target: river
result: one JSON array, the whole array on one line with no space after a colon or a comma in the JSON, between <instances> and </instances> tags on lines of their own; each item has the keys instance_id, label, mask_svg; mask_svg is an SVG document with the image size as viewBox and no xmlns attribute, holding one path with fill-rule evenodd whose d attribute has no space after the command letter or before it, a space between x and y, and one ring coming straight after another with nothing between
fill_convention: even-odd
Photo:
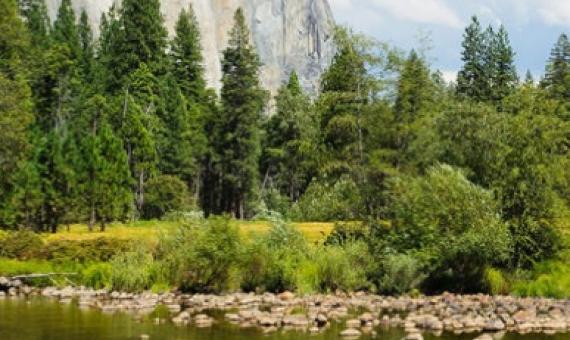
<instances>
[{"instance_id":1,"label":"river","mask_svg":"<svg viewBox=\"0 0 570 340\"><path fill-rule=\"evenodd\" d=\"M290 331L264 335L261 331L252 329L242 329L219 320L213 328L201 329L189 326L176 326L168 322L160 324L155 323L156 318L160 313L148 316L144 319L138 319L126 313L106 314L97 310L89 309L82 309L73 303L64 304L53 300L38 298L30 299L14 298L0 299L0 340L47 340L51 339L64 340L115 340L140 339L144 333L152 340L158 339L171 340L183 339L196 340L301 340L305 339L318 340L330 340L341 339L338 335L342 329L342 325L334 325L326 332L316 335ZM510 334L502 338L506 340L570 340L570 334L560 334L552 336L533 334L525 336ZM471 340L477 336L473 334L456 335L445 334L437 336L426 333L424 339L461 340ZM396 330L385 331L379 330L376 339L393 340L399 340L404 336L403 332ZM363 335L362 340L373 339Z\"/></svg>"}]
</instances>

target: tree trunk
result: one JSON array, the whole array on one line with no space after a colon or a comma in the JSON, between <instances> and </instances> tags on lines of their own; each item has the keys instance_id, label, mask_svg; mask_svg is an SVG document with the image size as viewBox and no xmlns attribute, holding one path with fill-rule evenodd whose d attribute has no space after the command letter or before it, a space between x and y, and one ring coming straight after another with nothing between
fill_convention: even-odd
<instances>
[{"instance_id":1,"label":"tree trunk","mask_svg":"<svg viewBox=\"0 0 570 340\"><path fill-rule=\"evenodd\" d=\"M93 204L92 204L91 208L90 219L88 224L88 228L89 232L93 232L94 226L96 222L95 208Z\"/></svg>"}]
</instances>

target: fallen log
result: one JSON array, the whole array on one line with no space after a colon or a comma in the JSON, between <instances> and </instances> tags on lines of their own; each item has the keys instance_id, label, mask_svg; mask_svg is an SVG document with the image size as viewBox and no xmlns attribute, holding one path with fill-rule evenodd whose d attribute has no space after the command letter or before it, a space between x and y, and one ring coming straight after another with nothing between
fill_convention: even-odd
<instances>
[{"instance_id":1,"label":"fallen log","mask_svg":"<svg viewBox=\"0 0 570 340\"><path fill-rule=\"evenodd\" d=\"M53 276L76 276L80 274L76 273L42 273L40 274L35 274L21 275L9 277L9 279L14 280L34 279L37 278L49 278Z\"/></svg>"}]
</instances>

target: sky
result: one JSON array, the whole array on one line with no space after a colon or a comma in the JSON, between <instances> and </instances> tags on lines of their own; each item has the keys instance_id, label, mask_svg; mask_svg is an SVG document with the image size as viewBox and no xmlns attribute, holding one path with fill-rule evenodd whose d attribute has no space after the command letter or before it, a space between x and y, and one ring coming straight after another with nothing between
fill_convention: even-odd
<instances>
[{"instance_id":1,"label":"sky","mask_svg":"<svg viewBox=\"0 0 570 340\"><path fill-rule=\"evenodd\" d=\"M570 33L570 0L328 0L331 6L337 23L348 25L356 30L403 49L429 47L427 55L433 68L442 71L446 80L455 80L456 74L461 66L461 43L464 30L469 23L472 15L477 15L484 26L491 25L497 27L503 23L509 32L512 45L517 54L516 61L518 72L523 76L529 69L537 80L544 72L545 64L552 47L561 33ZM428 43L420 43L428 38Z\"/></svg>"}]
</instances>

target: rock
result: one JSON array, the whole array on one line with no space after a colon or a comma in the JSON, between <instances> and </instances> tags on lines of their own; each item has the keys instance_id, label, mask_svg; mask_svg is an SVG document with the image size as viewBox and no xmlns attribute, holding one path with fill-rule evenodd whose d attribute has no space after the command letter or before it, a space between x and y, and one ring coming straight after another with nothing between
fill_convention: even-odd
<instances>
[{"instance_id":1,"label":"rock","mask_svg":"<svg viewBox=\"0 0 570 340\"><path fill-rule=\"evenodd\" d=\"M6 296L6 293L4 291L0 291L0 298L2 298Z\"/></svg>"},{"instance_id":2,"label":"rock","mask_svg":"<svg viewBox=\"0 0 570 340\"><path fill-rule=\"evenodd\" d=\"M213 324L214 319L210 317L207 315L203 314L199 314L194 317L194 324L199 328L204 328L211 327Z\"/></svg>"},{"instance_id":3,"label":"rock","mask_svg":"<svg viewBox=\"0 0 570 340\"><path fill-rule=\"evenodd\" d=\"M327 316L321 313L316 316L315 320L318 326L321 327L327 324L328 323L328 319Z\"/></svg>"},{"instance_id":4,"label":"rock","mask_svg":"<svg viewBox=\"0 0 570 340\"><path fill-rule=\"evenodd\" d=\"M258 324L264 327L277 326L280 324L280 320L279 319L268 316L263 316L258 319Z\"/></svg>"},{"instance_id":5,"label":"rock","mask_svg":"<svg viewBox=\"0 0 570 340\"><path fill-rule=\"evenodd\" d=\"M405 338L403 339L408 340L423 340L423 337L421 333L417 332L412 332L414 333L410 333L406 334Z\"/></svg>"},{"instance_id":6,"label":"rock","mask_svg":"<svg viewBox=\"0 0 570 340\"><path fill-rule=\"evenodd\" d=\"M361 325L361 321L356 319L351 319L346 321L346 325L349 329L354 328L359 328Z\"/></svg>"},{"instance_id":7,"label":"rock","mask_svg":"<svg viewBox=\"0 0 570 340\"><path fill-rule=\"evenodd\" d=\"M0 286L3 287L7 287L9 285L10 281L5 277L1 277L0 275Z\"/></svg>"},{"instance_id":8,"label":"rock","mask_svg":"<svg viewBox=\"0 0 570 340\"><path fill-rule=\"evenodd\" d=\"M505 329L505 325L501 320L497 319L493 319L486 322L482 330L494 332L501 331Z\"/></svg>"},{"instance_id":9,"label":"rock","mask_svg":"<svg viewBox=\"0 0 570 340\"><path fill-rule=\"evenodd\" d=\"M289 301L295 298L295 294L290 292L287 292L287 291L278 295L279 299L283 300L284 301Z\"/></svg>"},{"instance_id":10,"label":"rock","mask_svg":"<svg viewBox=\"0 0 570 340\"><path fill-rule=\"evenodd\" d=\"M475 338L474 340L494 340L492 336L488 334L484 334L482 335L481 335Z\"/></svg>"},{"instance_id":11,"label":"rock","mask_svg":"<svg viewBox=\"0 0 570 340\"><path fill-rule=\"evenodd\" d=\"M316 327L312 327L309 329L309 333L315 334L320 332L320 328Z\"/></svg>"},{"instance_id":12,"label":"rock","mask_svg":"<svg viewBox=\"0 0 570 340\"><path fill-rule=\"evenodd\" d=\"M227 44L229 32L233 25L233 16L236 9L242 6L257 51L263 65L261 69L261 79L263 86L274 93L289 76L292 69L298 73L302 86L316 94L321 74L327 67L335 52L333 41L335 23L327 0L283 0L279 1L263 0L234 0L230 1L202 0L162 0L161 5L166 27L171 34L180 11L192 2L200 27L206 79L209 86L219 90L221 86L221 55ZM102 13L107 11L116 0L100 0L94 1L72 0L72 5L78 15L82 9L86 10L94 31L97 36ZM46 3L51 20L55 19L61 0L47 0Z\"/></svg>"},{"instance_id":13,"label":"rock","mask_svg":"<svg viewBox=\"0 0 570 340\"><path fill-rule=\"evenodd\" d=\"M363 313L359 318L362 323L365 324L371 322L373 322L375 320L374 316L370 313Z\"/></svg>"},{"instance_id":14,"label":"rock","mask_svg":"<svg viewBox=\"0 0 570 340\"><path fill-rule=\"evenodd\" d=\"M225 314L225 319L229 321L230 322L239 322L241 318L240 317L238 314L232 313L227 313L229 314Z\"/></svg>"},{"instance_id":15,"label":"rock","mask_svg":"<svg viewBox=\"0 0 570 340\"><path fill-rule=\"evenodd\" d=\"M359 330L352 328L350 328L345 330L340 333L340 336L346 338L357 338L361 336L361 332Z\"/></svg>"},{"instance_id":16,"label":"rock","mask_svg":"<svg viewBox=\"0 0 570 340\"><path fill-rule=\"evenodd\" d=\"M140 335L139 339L144 340L149 340L150 338L150 336L146 334L141 334L143 335Z\"/></svg>"}]
</instances>

